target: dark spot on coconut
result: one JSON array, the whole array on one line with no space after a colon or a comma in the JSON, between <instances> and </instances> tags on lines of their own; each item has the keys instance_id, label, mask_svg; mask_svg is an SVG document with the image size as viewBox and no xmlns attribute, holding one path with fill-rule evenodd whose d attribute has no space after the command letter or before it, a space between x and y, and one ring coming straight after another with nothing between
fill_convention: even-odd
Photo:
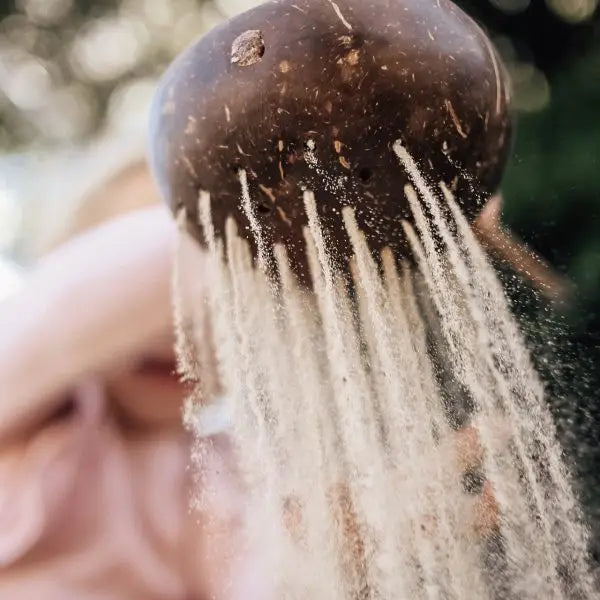
<instances>
[{"instance_id":1,"label":"dark spot on coconut","mask_svg":"<svg viewBox=\"0 0 600 600\"><path fill-rule=\"evenodd\" d=\"M363 183L368 183L372 178L373 174L372 170L368 167L363 167L358 171L358 175L360 179Z\"/></svg>"},{"instance_id":2,"label":"dark spot on coconut","mask_svg":"<svg viewBox=\"0 0 600 600\"><path fill-rule=\"evenodd\" d=\"M476 468L468 470L463 476L462 481L462 486L464 491L469 494L476 495L480 494L483 490L483 487L485 483L485 476L481 470Z\"/></svg>"}]
</instances>

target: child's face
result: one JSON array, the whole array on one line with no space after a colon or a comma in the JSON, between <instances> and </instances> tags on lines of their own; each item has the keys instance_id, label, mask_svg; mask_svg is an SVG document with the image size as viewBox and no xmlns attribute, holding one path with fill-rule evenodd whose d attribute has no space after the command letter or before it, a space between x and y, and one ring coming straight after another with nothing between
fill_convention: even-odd
<instances>
[{"instance_id":1,"label":"child's face","mask_svg":"<svg viewBox=\"0 0 600 600\"><path fill-rule=\"evenodd\" d=\"M180 426L182 415L182 405L185 394L184 386L180 382L176 367L172 336L166 333L163 338L148 347L146 352L130 362L108 379L107 384L109 393L123 417L134 426Z\"/></svg>"}]
</instances>

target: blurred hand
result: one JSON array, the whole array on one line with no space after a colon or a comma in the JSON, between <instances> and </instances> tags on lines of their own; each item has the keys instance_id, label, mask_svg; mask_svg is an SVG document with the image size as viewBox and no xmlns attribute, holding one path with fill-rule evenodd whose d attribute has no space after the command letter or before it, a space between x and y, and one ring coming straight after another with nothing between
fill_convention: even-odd
<instances>
[{"instance_id":1,"label":"blurred hand","mask_svg":"<svg viewBox=\"0 0 600 600\"><path fill-rule=\"evenodd\" d=\"M527 281L550 301L555 302L561 302L568 301L572 292L572 283L558 273L554 269L513 234L504 228L501 221L502 196L494 196L485 206L474 224L474 232L485 247L510 266L513 270Z\"/></svg>"},{"instance_id":2,"label":"blurred hand","mask_svg":"<svg viewBox=\"0 0 600 600\"><path fill-rule=\"evenodd\" d=\"M171 331L170 278L175 227L165 208L157 207L131 213L74 239L43 259L31 273L20 292L0 305L0 431L0 438L20 427L26 426L45 412L52 410L56 398L68 391L74 383L91 376L105 376L140 356Z\"/></svg>"},{"instance_id":3,"label":"blurred hand","mask_svg":"<svg viewBox=\"0 0 600 600\"><path fill-rule=\"evenodd\" d=\"M101 576L103 562L94 554L96 529L87 522L103 523L97 533L115 556L127 551L122 542L134 543L132 531L143 523L143 530L134 542L146 545L143 556L127 556L150 583L157 574L145 570L155 545L167 557L174 539L165 535L176 523L180 542L164 566L183 577L190 594L217 600L264 598L256 572L243 541L244 498L231 449L224 434L198 443L206 444L201 481L196 484L188 479L192 448L180 422L184 391L174 371L171 299L171 271L176 229L169 213L160 207L135 212L79 236L46 257L29 275L22 290L0 306L0 474L8 500L3 506L16 508L25 533L7 527L2 532L15 564L44 540L63 545L52 556L52 564L28 563L33 573L82 559L83 553L90 555L89 572ZM44 419L62 405L65 395L88 381L100 381L93 394L78 394L76 416L54 426L42 426ZM135 424L166 426L164 431L129 437L114 418L103 419L107 390L111 415L124 415ZM123 580L106 581L107 588L140 584L124 566ZM197 511L190 511L187 502L199 493L207 500ZM9 573L18 584L18 568ZM69 589L68 578L57 583ZM29 506L23 499L34 499L37 504ZM34 586L36 575L25 577ZM69 520L68 532L59 524ZM79 418L92 410L93 418ZM4 577L3 584L12 584L13 579Z\"/></svg>"}]
</instances>

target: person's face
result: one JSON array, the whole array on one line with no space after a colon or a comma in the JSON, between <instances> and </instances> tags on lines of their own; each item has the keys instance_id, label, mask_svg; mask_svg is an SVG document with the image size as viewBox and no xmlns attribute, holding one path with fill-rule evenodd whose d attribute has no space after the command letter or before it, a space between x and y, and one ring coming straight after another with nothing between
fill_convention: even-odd
<instances>
[{"instance_id":1,"label":"person's face","mask_svg":"<svg viewBox=\"0 0 600 600\"><path fill-rule=\"evenodd\" d=\"M125 417L133 420L135 424L146 426L179 426L182 418L182 403L185 396L185 390L177 373L172 335L167 333L162 339L158 340L142 355L131 361L109 378L107 385L110 396L117 404L118 409L123 412Z\"/></svg>"}]
</instances>

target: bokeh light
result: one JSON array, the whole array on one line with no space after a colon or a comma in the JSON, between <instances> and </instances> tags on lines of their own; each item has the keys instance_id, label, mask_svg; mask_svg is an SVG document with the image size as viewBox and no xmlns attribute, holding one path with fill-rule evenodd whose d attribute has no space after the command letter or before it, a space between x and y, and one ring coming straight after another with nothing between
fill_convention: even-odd
<instances>
[{"instance_id":1,"label":"bokeh light","mask_svg":"<svg viewBox=\"0 0 600 600\"><path fill-rule=\"evenodd\" d=\"M539 111L546 107L549 103L551 98L551 88L547 78L543 71L533 65L534 64L515 61L509 64L509 72L512 81L513 97L513 101L515 109L526 112L532 112Z\"/></svg>"},{"instance_id":2,"label":"bokeh light","mask_svg":"<svg viewBox=\"0 0 600 600\"><path fill-rule=\"evenodd\" d=\"M532 0L490 0L491 4L500 10L506 13L511 14L516 14L525 10L530 6Z\"/></svg>"},{"instance_id":3,"label":"bokeh light","mask_svg":"<svg viewBox=\"0 0 600 600\"><path fill-rule=\"evenodd\" d=\"M579 23L587 20L591 18L598 7L599 0L546 0L549 7L561 18L571 23Z\"/></svg>"},{"instance_id":4,"label":"bokeh light","mask_svg":"<svg viewBox=\"0 0 600 600\"><path fill-rule=\"evenodd\" d=\"M150 42L150 35L142 19L132 17L110 16L95 21L84 27L77 35L71 49L70 58L76 73L89 80L101 82L115 80L134 69L144 56L146 48Z\"/></svg>"},{"instance_id":5,"label":"bokeh light","mask_svg":"<svg viewBox=\"0 0 600 600\"><path fill-rule=\"evenodd\" d=\"M46 65L39 59L17 49L3 54L0 58L0 84L6 97L17 108L23 111L32 111L42 108L47 101L48 94L52 91L52 78Z\"/></svg>"},{"instance_id":6,"label":"bokeh light","mask_svg":"<svg viewBox=\"0 0 600 600\"><path fill-rule=\"evenodd\" d=\"M73 5L73 0L18 0L17 7L21 9L32 23L44 26L49 26L58 24L66 17L71 10Z\"/></svg>"}]
</instances>

